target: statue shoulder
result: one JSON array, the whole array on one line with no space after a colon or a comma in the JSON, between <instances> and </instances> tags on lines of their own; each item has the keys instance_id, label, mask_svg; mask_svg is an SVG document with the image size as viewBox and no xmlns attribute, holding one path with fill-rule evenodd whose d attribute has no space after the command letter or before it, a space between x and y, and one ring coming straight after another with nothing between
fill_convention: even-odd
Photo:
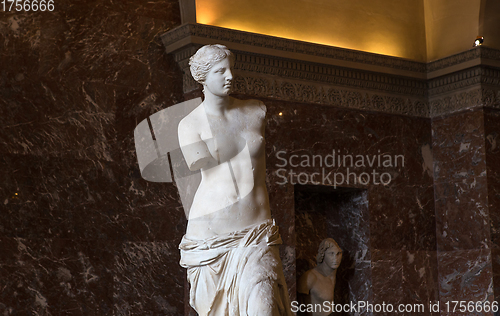
<instances>
[{"instance_id":1,"label":"statue shoulder","mask_svg":"<svg viewBox=\"0 0 500 316\"><path fill-rule=\"evenodd\" d=\"M246 113L252 115L256 115L262 118L263 119L266 115L267 109L265 105L262 101L254 99L244 100L235 99L237 103L239 108L243 110Z\"/></svg>"},{"instance_id":2,"label":"statue shoulder","mask_svg":"<svg viewBox=\"0 0 500 316\"><path fill-rule=\"evenodd\" d=\"M306 271L300 278L298 284L297 290L299 293L308 294L313 286L317 279L317 277L314 272L314 269L313 269Z\"/></svg>"},{"instance_id":3,"label":"statue shoulder","mask_svg":"<svg viewBox=\"0 0 500 316\"><path fill-rule=\"evenodd\" d=\"M264 115L267 111L267 109L265 105L262 101L258 100L251 100L254 101L257 106L259 107L260 111L264 113Z\"/></svg>"}]
</instances>

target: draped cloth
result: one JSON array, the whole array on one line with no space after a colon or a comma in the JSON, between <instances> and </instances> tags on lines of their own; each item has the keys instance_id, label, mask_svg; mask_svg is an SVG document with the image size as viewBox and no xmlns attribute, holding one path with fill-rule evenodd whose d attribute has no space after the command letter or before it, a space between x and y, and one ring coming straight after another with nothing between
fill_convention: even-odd
<instances>
[{"instance_id":1,"label":"draped cloth","mask_svg":"<svg viewBox=\"0 0 500 316\"><path fill-rule=\"evenodd\" d=\"M181 253L181 266L187 268L187 277L191 286L190 293L190 304L200 316L250 316L247 311L253 306L262 306L262 304L272 304L279 312L279 316L291 316L290 304L279 253L278 245L282 243L277 227L272 219L260 224L227 234L214 236L205 240L190 240L184 236L179 246Z\"/></svg>"}]
</instances>

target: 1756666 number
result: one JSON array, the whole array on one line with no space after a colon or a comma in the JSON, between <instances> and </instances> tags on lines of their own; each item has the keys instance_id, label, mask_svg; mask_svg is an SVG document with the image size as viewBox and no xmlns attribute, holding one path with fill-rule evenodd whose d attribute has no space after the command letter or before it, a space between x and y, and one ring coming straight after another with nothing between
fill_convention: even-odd
<instances>
[{"instance_id":1,"label":"1756666 number","mask_svg":"<svg viewBox=\"0 0 500 316\"><path fill-rule=\"evenodd\" d=\"M446 311L456 313L456 312L465 313L470 313L495 312L495 313L499 311L499 305L497 301L490 302L490 301L448 301L445 303L446 307Z\"/></svg>"},{"instance_id":2,"label":"1756666 number","mask_svg":"<svg viewBox=\"0 0 500 316\"><path fill-rule=\"evenodd\" d=\"M35 12L36 11L54 11L55 7L54 6L54 0L1 0L2 7L4 12L7 11L24 11L26 12L31 11Z\"/></svg>"}]
</instances>

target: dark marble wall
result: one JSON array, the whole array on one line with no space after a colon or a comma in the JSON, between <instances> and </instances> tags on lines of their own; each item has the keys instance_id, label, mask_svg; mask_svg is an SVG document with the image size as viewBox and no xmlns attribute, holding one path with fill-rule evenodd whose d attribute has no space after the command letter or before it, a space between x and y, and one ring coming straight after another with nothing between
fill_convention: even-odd
<instances>
[{"instance_id":1,"label":"dark marble wall","mask_svg":"<svg viewBox=\"0 0 500 316\"><path fill-rule=\"evenodd\" d=\"M335 172L347 174L347 166L337 167L324 167L326 174L333 171L329 179L322 180L323 167L315 166L291 167L289 159L293 154L300 155L291 163L300 164L301 156L330 155L334 149L342 154L363 155L404 155L404 166L380 167L356 167L349 170L359 175L364 171L371 175L374 169L378 174L389 173L392 180L387 185L374 183L373 176L368 184L350 183L341 186L365 190L368 214L363 225L367 228L365 245L371 265L366 282L371 283L372 302L423 304L438 300L436 249L436 234L432 167L431 120L350 110L316 105L264 100L268 108L267 151L270 196L274 215L280 225L286 249L283 254L288 280L294 294L296 279L301 276L292 274L306 268L300 267L303 244L307 237L297 230L307 224L307 218L321 218L330 222L329 228L339 224L340 216L330 207L331 214L329 218L308 214L299 208L297 215L294 185L290 181L290 170L297 174L302 174L301 178L294 177L294 183L308 179L310 185L312 173L320 173L313 180L325 185L333 185ZM316 230L309 238L315 241L328 237ZM317 219L316 223L312 221L307 225L322 227L322 220ZM297 268L294 265L293 255L297 256ZM353 226L357 223L345 219ZM338 228L337 233L347 228ZM286 184L283 175L288 177ZM312 252L317 251L317 244ZM296 241L296 249L292 249Z\"/></svg>"},{"instance_id":2,"label":"dark marble wall","mask_svg":"<svg viewBox=\"0 0 500 316\"><path fill-rule=\"evenodd\" d=\"M495 118L496 112L477 108L441 118L434 119L432 124L434 163L436 219L440 299L443 311L441 315L455 315L446 312L444 305L449 301L493 301L493 286L492 247L495 248L495 205L490 210L491 198L495 196L494 188L490 189L490 182L496 180L494 163L495 156L493 146L494 136L498 128L498 122ZM492 315L492 313L480 312L469 315ZM487 160L492 163L487 171ZM491 139L491 143L487 145L487 139Z\"/></svg>"},{"instance_id":3,"label":"dark marble wall","mask_svg":"<svg viewBox=\"0 0 500 316\"><path fill-rule=\"evenodd\" d=\"M137 165L133 140L133 130L138 122L160 109L182 101L182 75L171 57L165 54L159 35L180 24L178 1L76 1L56 0L54 12L34 13L1 13L0 21L0 315L178 315L183 313L184 271L178 266L179 254L176 246L185 230L185 219L173 184L151 184L141 179Z\"/></svg>"},{"instance_id":4,"label":"dark marble wall","mask_svg":"<svg viewBox=\"0 0 500 316\"><path fill-rule=\"evenodd\" d=\"M500 110L486 109L484 111L485 137L485 142L486 164L488 188L488 205L490 220L491 242L490 246L491 250L494 289L494 296L496 301L500 301Z\"/></svg>"}]
</instances>

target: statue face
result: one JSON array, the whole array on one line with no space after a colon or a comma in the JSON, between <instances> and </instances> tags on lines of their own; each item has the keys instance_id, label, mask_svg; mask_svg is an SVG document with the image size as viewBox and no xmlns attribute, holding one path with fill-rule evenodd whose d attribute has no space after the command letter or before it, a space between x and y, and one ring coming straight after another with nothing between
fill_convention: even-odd
<instances>
[{"instance_id":1,"label":"statue face","mask_svg":"<svg viewBox=\"0 0 500 316\"><path fill-rule=\"evenodd\" d=\"M339 266L341 262L342 258L342 251L339 247L335 246L328 248L325 252L324 260L323 260L329 267L333 269L337 269Z\"/></svg>"},{"instance_id":2,"label":"statue face","mask_svg":"<svg viewBox=\"0 0 500 316\"><path fill-rule=\"evenodd\" d=\"M207 74L205 82L205 90L217 96L228 96L231 91L231 83L233 78L231 66L230 61L227 57L216 64L211 68Z\"/></svg>"}]
</instances>

